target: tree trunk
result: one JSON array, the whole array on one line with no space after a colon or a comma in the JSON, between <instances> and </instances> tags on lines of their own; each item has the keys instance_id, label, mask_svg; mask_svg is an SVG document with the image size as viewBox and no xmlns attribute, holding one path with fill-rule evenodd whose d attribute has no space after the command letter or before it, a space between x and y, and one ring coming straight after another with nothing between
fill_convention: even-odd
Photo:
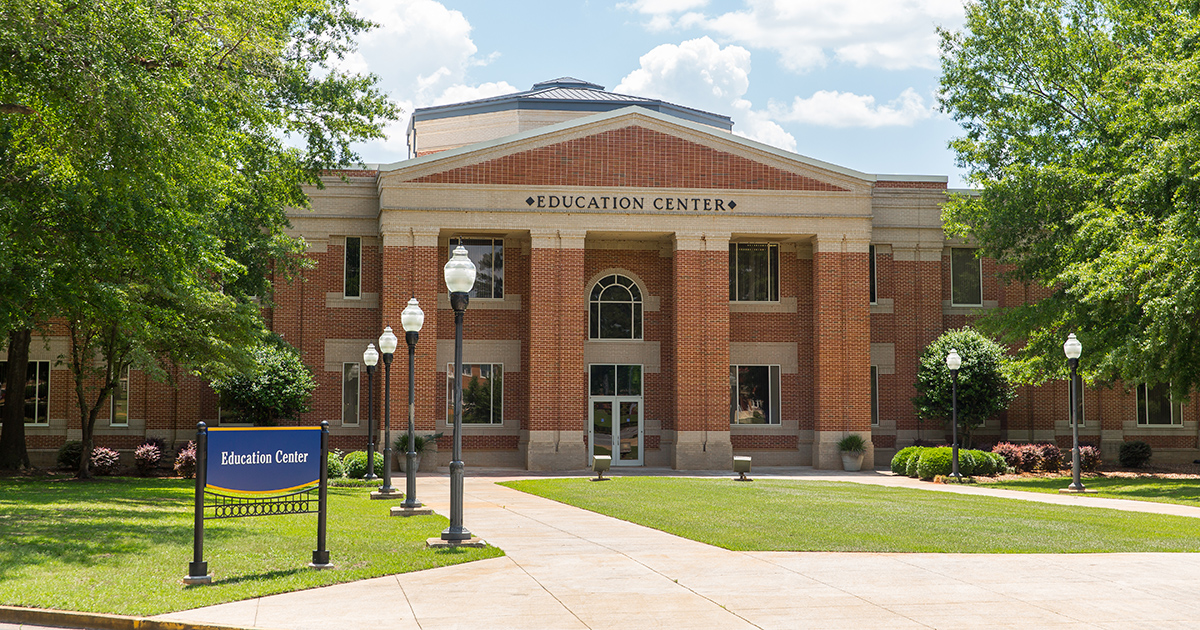
<instances>
[{"instance_id":1,"label":"tree trunk","mask_svg":"<svg viewBox=\"0 0 1200 630\"><path fill-rule=\"evenodd\" d=\"M7 368L4 376L6 384L4 402L0 412L0 469L14 470L23 467L29 467L29 462L24 433L24 407L31 333L30 329L14 330L9 334Z\"/></svg>"}]
</instances>

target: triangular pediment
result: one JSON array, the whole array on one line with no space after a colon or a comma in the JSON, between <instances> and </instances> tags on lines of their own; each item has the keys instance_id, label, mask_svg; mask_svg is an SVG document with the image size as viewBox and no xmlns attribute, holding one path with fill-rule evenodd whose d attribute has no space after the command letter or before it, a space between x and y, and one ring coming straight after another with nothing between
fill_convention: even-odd
<instances>
[{"instance_id":1,"label":"triangular pediment","mask_svg":"<svg viewBox=\"0 0 1200 630\"><path fill-rule=\"evenodd\" d=\"M870 182L847 169L840 169L753 142L719 130L709 130L698 125L682 124L632 108L618 115L605 114L540 129L492 142L469 146L392 165L382 177L390 183L408 182L426 184L600 187L845 192L871 186Z\"/></svg>"}]
</instances>

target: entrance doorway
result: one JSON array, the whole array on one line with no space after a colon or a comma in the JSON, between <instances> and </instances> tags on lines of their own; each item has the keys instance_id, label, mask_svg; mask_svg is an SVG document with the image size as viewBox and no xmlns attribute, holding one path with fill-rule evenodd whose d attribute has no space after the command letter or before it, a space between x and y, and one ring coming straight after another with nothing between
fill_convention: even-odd
<instances>
[{"instance_id":1,"label":"entrance doorway","mask_svg":"<svg viewBox=\"0 0 1200 630\"><path fill-rule=\"evenodd\" d=\"M588 367L590 372L589 423L589 466L593 457L599 455L612 455L612 466L632 466L643 465L644 446L642 408L642 365L593 364Z\"/></svg>"}]
</instances>

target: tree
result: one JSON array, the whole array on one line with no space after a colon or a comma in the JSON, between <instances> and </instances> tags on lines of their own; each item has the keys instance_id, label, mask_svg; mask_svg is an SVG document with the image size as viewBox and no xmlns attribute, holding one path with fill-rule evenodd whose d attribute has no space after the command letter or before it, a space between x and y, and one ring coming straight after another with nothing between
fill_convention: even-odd
<instances>
[{"instance_id":1,"label":"tree","mask_svg":"<svg viewBox=\"0 0 1200 630\"><path fill-rule=\"evenodd\" d=\"M97 0L93 2L5 0L0 16L0 289L0 332L65 329L73 343L70 360L86 447L96 416L128 364L165 376L168 364L212 376L244 367L263 326L256 310L270 300L270 276L285 277L301 265L302 241L287 236L286 208L308 205L300 184L318 184L321 171L357 161L351 143L381 135L382 124L396 117L396 108L374 86L375 78L339 72L331 66L353 49L355 36L372 25L348 11L345 0ZM5 448L0 448L0 468L16 465ZM16 434L5 422L0 444L8 445ZM288 147L283 137L298 139L304 148ZM85 456L79 475L89 475Z\"/></svg>"},{"instance_id":2,"label":"tree","mask_svg":"<svg viewBox=\"0 0 1200 630\"><path fill-rule=\"evenodd\" d=\"M1020 349L1012 373L1022 382L1039 383L1051 377L1065 378L1066 362L1060 349L1069 332L1076 332L1084 347L1080 370L1091 379L1172 384L1174 395L1182 396L1200 381L1200 256L1200 98L1200 5L1190 0L983 0L968 4L964 31L942 33L942 108L962 124L965 134L951 144L979 195L958 197L943 209L947 231L976 238L983 253L1008 266L1007 279L1027 285L1039 300L990 315L978 323Z\"/></svg>"},{"instance_id":3,"label":"tree","mask_svg":"<svg viewBox=\"0 0 1200 630\"><path fill-rule=\"evenodd\" d=\"M234 373L211 383L220 396L222 406L232 411L239 421L252 423L258 426L273 426L281 418L296 420L300 414L310 410L309 402L317 384L315 379L295 349L275 337L271 342L260 345L254 353L255 361L252 369L244 373Z\"/></svg>"},{"instance_id":4,"label":"tree","mask_svg":"<svg viewBox=\"0 0 1200 630\"><path fill-rule=\"evenodd\" d=\"M946 331L925 348L919 360L916 388L919 395L912 400L918 418L944 421L948 426L952 415L952 376L946 364L946 358L952 348L958 352L962 360L957 379L958 429L963 445L970 449L974 429L982 426L985 420L1006 409L1015 395L1015 390L1004 373L1005 349L973 328L965 328Z\"/></svg>"}]
</instances>

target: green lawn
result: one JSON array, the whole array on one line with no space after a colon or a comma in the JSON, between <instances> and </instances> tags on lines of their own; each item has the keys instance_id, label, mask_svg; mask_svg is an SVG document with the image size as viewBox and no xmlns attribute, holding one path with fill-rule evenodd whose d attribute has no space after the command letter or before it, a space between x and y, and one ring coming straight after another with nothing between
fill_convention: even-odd
<instances>
[{"instance_id":1,"label":"green lawn","mask_svg":"<svg viewBox=\"0 0 1200 630\"><path fill-rule=\"evenodd\" d=\"M1200 480L1192 479L1124 478L1085 478L1081 480L1086 489L1098 491L1094 496L1177 504L1200 507ZM1034 478L988 482L985 487L1048 493L1058 493L1059 489L1065 488L1073 481L1070 476L1055 478Z\"/></svg>"},{"instance_id":2,"label":"green lawn","mask_svg":"<svg viewBox=\"0 0 1200 630\"><path fill-rule=\"evenodd\" d=\"M731 550L1001 553L1043 553L1200 551L1200 519L1068 506L853 483L758 479L752 483L738 483L728 479L625 477L601 483L579 478L523 480L502 485Z\"/></svg>"},{"instance_id":3,"label":"green lawn","mask_svg":"<svg viewBox=\"0 0 1200 630\"><path fill-rule=\"evenodd\" d=\"M0 478L0 604L136 615L151 615L271 594L453 564L503 555L497 548L442 550L425 549L425 538L437 536L449 523L441 516L394 518L387 515L392 502L370 501L366 488L330 488L327 543L335 569L318 571L307 568L316 542L316 514L212 520L206 522L205 558L216 581L212 585L183 586L181 580L192 557L193 482L176 479L107 478L91 481Z\"/></svg>"}]
</instances>

